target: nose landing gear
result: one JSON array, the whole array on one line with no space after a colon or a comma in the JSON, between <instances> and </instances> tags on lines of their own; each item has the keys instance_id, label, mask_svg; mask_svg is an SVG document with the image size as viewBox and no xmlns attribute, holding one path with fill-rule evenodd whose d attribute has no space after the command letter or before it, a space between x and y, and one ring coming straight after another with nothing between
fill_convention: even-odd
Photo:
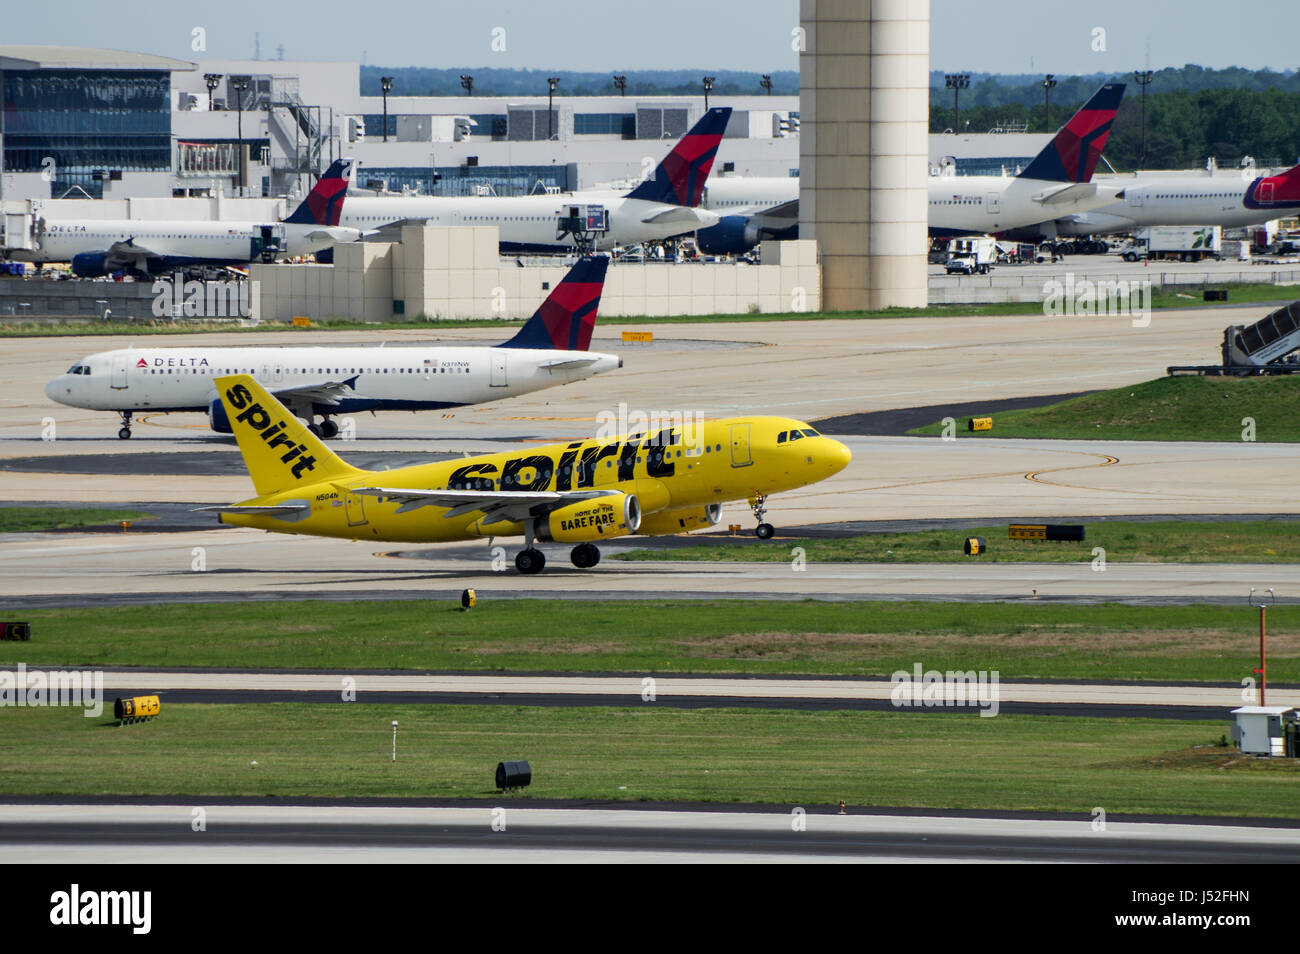
<instances>
[{"instance_id":1,"label":"nose landing gear","mask_svg":"<svg viewBox=\"0 0 1300 954\"><path fill-rule=\"evenodd\" d=\"M764 540L771 539L776 531L772 524L765 522L764 518L766 513L765 503L766 495L756 495L749 498L748 502L755 517L759 521L754 533L758 538Z\"/></svg>"},{"instance_id":2,"label":"nose landing gear","mask_svg":"<svg viewBox=\"0 0 1300 954\"><path fill-rule=\"evenodd\" d=\"M119 439L126 440L131 438L132 434L131 429L132 411L121 411L122 426L118 433Z\"/></svg>"}]
</instances>

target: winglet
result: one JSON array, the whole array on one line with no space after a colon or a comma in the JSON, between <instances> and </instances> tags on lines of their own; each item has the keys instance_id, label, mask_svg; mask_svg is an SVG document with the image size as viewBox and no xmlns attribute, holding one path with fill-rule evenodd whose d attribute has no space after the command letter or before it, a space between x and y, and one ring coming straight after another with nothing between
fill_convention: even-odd
<instances>
[{"instance_id":1,"label":"winglet","mask_svg":"<svg viewBox=\"0 0 1300 954\"><path fill-rule=\"evenodd\" d=\"M213 382L222 403L257 494L263 496L327 481L362 475L368 472L353 467L339 458L296 417L249 375L230 375L216 378Z\"/></svg>"},{"instance_id":2,"label":"winglet","mask_svg":"<svg viewBox=\"0 0 1300 954\"><path fill-rule=\"evenodd\" d=\"M657 166L652 175L627 194L626 198L643 200L694 207L699 206L707 178L732 112L731 107L713 107L696 123Z\"/></svg>"},{"instance_id":3,"label":"winglet","mask_svg":"<svg viewBox=\"0 0 1300 954\"><path fill-rule=\"evenodd\" d=\"M339 225L343 203L350 183L355 173L356 162L349 157L335 160L292 214L283 221L287 223L332 226Z\"/></svg>"},{"instance_id":4,"label":"winglet","mask_svg":"<svg viewBox=\"0 0 1300 954\"><path fill-rule=\"evenodd\" d=\"M1108 83L1103 85L1059 131L1053 139L1020 174L1017 178L1077 183L1090 181L1100 156L1105 146L1126 86L1121 83Z\"/></svg>"},{"instance_id":5,"label":"winglet","mask_svg":"<svg viewBox=\"0 0 1300 954\"><path fill-rule=\"evenodd\" d=\"M609 260L608 256L594 256L579 260L513 338L497 347L510 348L552 349L566 351L589 351Z\"/></svg>"}]
</instances>

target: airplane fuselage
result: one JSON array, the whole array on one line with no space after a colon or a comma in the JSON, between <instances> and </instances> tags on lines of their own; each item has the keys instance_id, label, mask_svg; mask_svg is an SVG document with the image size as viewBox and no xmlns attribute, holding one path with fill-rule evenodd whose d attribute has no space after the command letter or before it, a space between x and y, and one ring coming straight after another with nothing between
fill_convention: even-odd
<instances>
[{"instance_id":1,"label":"airplane fuselage","mask_svg":"<svg viewBox=\"0 0 1300 954\"><path fill-rule=\"evenodd\" d=\"M1089 211L1113 203L1119 189L1084 183L1063 183L1017 177L987 176L935 176L928 179L928 227L931 236L959 236L997 233L1034 224L1050 217Z\"/></svg>"},{"instance_id":2,"label":"airplane fuselage","mask_svg":"<svg viewBox=\"0 0 1300 954\"><path fill-rule=\"evenodd\" d=\"M379 485L386 490L609 491L636 496L641 514L640 535L677 533L716 522L717 504L796 489L830 477L848 465L851 452L840 442L817 434L805 423L779 417L749 417L709 421L647 433L571 442L380 472L360 472L341 479L315 482L304 468L292 488L244 502L249 506L303 508L291 517L225 513L219 516L224 523L273 531L350 539L402 542L437 542L523 534L525 524L517 519L487 522L481 510L454 516L456 508L411 505L352 490ZM575 538L599 540L606 536L599 527L572 528Z\"/></svg>"},{"instance_id":3,"label":"airplane fuselage","mask_svg":"<svg viewBox=\"0 0 1300 954\"><path fill-rule=\"evenodd\" d=\"M594 248L600 250L646 242L659 241L717 223L717 215L706 210L629 198L612 191L587 191L583 192L512 197L481 196L469 197L435 196L349 196L342 207L340 225L369 231L403 220L426 221L429 225L457 227L492 226L498 228L501 252L551 252L575 248L572 236L557 237L557 223L573 209L597 204L607 210L609 230L596 236Z\"/></svg>"},{"instance_id":4,"label":"airplane fuselage","mask_svg":"<svg viewBox=\"0 0 1300 954\"><path fill-rule=\"evenodd\" d=\"M250 374L272 393L347 381L351 393L339 397L327 414L378 410L430 410L482 403L576 381L621 365L619 356L595 352L485 347L289 347L124 349L91 355L46 385L47 396L62 404L86 409L110 411L209 411L217 396L213 379L224 374Z\"/></svg>"},{"instance_id":5,"label":"airplane fuselage","mask_svg":"<svg viewBox=\"0 0 1300 954\"><path fill-rule=\"evenodd\" d=\"M72 262L77 256L106 252L116 244L129 242L149 252L146 258L150 272L193 264L242 265L261 260L264 251L271 251L280 256L295 256L315 253L338 242L356 240L360 234L357 229L311 225L228 221L112 220L40 220L36 232L36 248L9 252L9 257L17 261L40 262Z\"/></svg>"}]
</instances>

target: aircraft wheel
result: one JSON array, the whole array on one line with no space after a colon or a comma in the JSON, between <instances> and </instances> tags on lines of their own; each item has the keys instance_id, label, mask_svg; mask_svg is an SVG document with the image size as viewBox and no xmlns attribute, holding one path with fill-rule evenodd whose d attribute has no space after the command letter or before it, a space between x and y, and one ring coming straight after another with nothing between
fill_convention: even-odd
<instances>
[{"instance_id":1,"label":"aircraft wheel","mask_svg":"<svg viewBox=\"0 0 1300 954\"><path fill-rule=\"evenodd\" d=\"M119 439L126 440L131 438L132 433L130 428L124 426L119 430L118 435Z\"/></svg>"},{"instance_id":2,"label":"aircraft wheel","mask_svg":"<svg viewBox=\"0 0 1300 954\"><path fill-rule=\"evenodd\" d=\"M571 555L571 561L575 567L584 569L593 567L599 563L601 554L598 547L590 543L583 543L573 548Z\"/></svg>"},{"instance_id":3,"label":"aircraft wheel","mask_svg":"<svg viewBox=\"0 0 1300 954\"><path fill-rule=\"evenodd\" d=\"M331 439L337 436L339 431L339 427L337 423L329 419L325 419L320 426L321 430L321 436L326 439Z\"/></svg>"},{"instance_id":4,"label":"aircraft wheel","mask_svg":"<svg viewBox=\"0 0 1300 954\"><path fill-rule=\"evenodd\" d=\"M520 550L515 559L516 568L521 574L530 575L541 572L545 564L545 556L540 550L533 548Z\"/></svg>"},{"instance_id":5,"label":"aircraft wheel","mask_svg":"<svg viewBox=\"0 0 1300 954\"><path fill-rule=\"evenodd\" d=\"M755 531L757 538L765 540L770 539L774 536L775 528L769 523L759 523Z\"/></svg>"},{"instance_id":6,"label":"aircraft wheel","mask_svg":"<svg viewBox=\"0 0 1300 954\"><path fill-rule=\"evenodd\" d=\"M321 426L313 422L308 424L308 430L317 437L322 437L322 430Z\"/></svg>"}]
</instances>

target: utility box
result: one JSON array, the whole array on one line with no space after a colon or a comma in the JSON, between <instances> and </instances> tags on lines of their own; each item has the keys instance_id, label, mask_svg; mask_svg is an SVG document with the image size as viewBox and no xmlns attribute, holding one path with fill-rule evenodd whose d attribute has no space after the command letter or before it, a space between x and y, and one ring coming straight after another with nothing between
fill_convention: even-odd
<instances>
[{"instance_id":1,"label":"utility box","mask_svg":"<svg viewBox=\"0 0 1300 954\"><path fill-rule=\"evenodd\" d=\"M1243 706L1231 711L1235 719L1233 737L1243 754L1281 756L1285 755L1285 727L1287 723L1295 723L1300 715L1293 707Z\"/></svg>"}]
</instances>

